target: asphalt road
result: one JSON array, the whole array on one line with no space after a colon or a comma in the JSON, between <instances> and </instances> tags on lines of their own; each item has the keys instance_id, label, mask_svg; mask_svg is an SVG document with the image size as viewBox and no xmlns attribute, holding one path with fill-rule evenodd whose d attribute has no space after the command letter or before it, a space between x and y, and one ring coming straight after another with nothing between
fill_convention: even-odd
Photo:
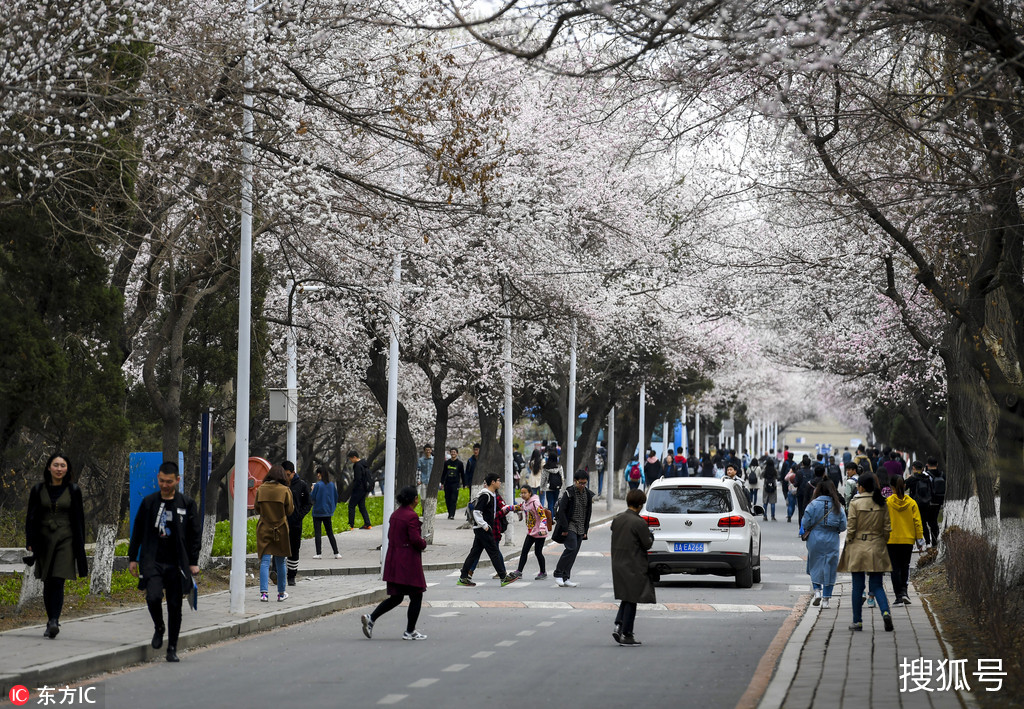
<instances>
[{"instance_id":1,"label":"asphalt road","mask_svg":"<svg viewBox=\"0 0 1024 709\"><path fill-rule=\"evenodd\" d=\"M359 617L370 608L356 609L295 626L184 653L178 665L156 662L88 682L100 687L108 709L205 706L286 709L293 707L366 707L384 705L473 709L489 706L624 707L634 703L648 709L689 706L711 709L735 707L754 675L755 669L801 594L807 592L803 545L782 515L780 522L763 524L762 581L751 589L736 589L732 579L709 576L668 576L656 588L660 607L639 611L635 632L643 647L621 648L610 638L615 613L611 585L608 525L593 529L572 573L580 588L557 588L552 580L534 581L536 562L531 556L523 580L502 589L487 566L477 571L477 588L456 587L457 573L432 572L418 629L429 636L426 641L404 642L405 608L398 608L377 621L372 641L362 637ZM551 546L546 555L550 575L560 547Z\"/></svg>"}]
</instances>

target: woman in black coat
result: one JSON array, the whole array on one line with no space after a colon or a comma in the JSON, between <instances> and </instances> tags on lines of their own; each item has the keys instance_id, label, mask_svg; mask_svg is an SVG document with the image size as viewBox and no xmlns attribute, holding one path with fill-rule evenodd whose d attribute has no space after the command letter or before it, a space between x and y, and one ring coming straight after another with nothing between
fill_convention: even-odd
<instances>
[{"instance_id":1,"label":"woman in black coat","mask_svg":"<svg viewBox=\"0 0 1024 709\"><path fill-rule=\"evenodd\" d=\"M34 486L29 495L26 518L26 549L31 552L35 567L35 577L43 580L43 597L48 619L44 637L55 638L59 631L59 620L63 606L65 580L88 574L85 546L84 508L81 490L75 483L70 462L66 455L56 454L49 458L43 472L43 481Z\"/></svg>"},{"instance_id":2,"label":"woman in black coat","mask_svg":"<svg viewBox=\"0 0 1024 709\"><path fill-rule=\"evenodd\" d=\"M653 583L648 573L647 552L653 544L653 535L646 522L639 514L647 498L643 490L635 489L628 492L626 496L627 510L616 517L611 524L611 557L614 592L614 597L620 600L620 606L616 617L613 637L619 645L632 646L642 644L633 636L633 627L638 603L656 603L656 597Z\"/></svg>"}]
</instances>

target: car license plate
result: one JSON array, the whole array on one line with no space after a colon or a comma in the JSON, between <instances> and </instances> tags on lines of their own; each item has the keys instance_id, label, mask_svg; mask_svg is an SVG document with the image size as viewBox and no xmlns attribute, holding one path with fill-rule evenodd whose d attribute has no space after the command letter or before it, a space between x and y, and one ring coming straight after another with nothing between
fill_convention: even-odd
<instances>
[{"instance_id":1,"label":"car license plate","mask_svg":"<svg viewBox=\"0 0 1024 709\"><path fill-rule=\"evenodd\" d=\"M705 549L705 543L693 543L687 542L683 543L677 542L674 545L674 552L694 552L703 553Z\"/></svg>"}]
</instances>

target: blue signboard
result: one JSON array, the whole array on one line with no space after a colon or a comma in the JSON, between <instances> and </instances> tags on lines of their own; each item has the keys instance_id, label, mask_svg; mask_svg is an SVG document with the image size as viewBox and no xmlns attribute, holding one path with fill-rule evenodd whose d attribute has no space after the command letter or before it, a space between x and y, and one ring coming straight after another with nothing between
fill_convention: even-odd
<instances>
[{"instance_id":1,"label":"blue signboard","mask_svg":"<svg viewBox=\"0 0 1024 709\"><path fill-rule=\"evenodd\" d=\"M129 455L130 471L130 516L129 531L133 528L135 514L143 498L150 494L159 490L157 483L157 474L164 457L161 452L136 452ZM184 492L184 461L183 452L178 452L178 467L182 474L180 479L179 490Z\"/></svg>"}]
</instances>

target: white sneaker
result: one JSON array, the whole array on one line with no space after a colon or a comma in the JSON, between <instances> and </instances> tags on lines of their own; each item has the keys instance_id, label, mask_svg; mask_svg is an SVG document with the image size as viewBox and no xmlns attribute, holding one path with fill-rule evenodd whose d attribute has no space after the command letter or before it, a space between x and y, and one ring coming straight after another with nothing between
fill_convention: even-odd
<instances>
[{"instance_id":1,"label":"white sneaker","mask_svg":"<svg viewBox=\"0 0 1024 709\"><path fill-rule=\"evenodd\" d=\"M336 553L334 556L335 559L341 559L342 557L341 553Z\"/></svg>"},{"instance_id":2,"label":"white sneaker","mask_svg":"<svg viewBox=\"0 0 1024 709\"><path fill-rule=\"evenodd\" d=\"M828 609L830 606L830 598L823 598L821 602L821 608L824 609Z\"/></svg>"},{"instance_id":3,"label":"white sneaker","mask_svg":"<svg viewBox=\"0 0 1024 709\"><path fill-rule=\"evenodd\" d=\"M559 577L555 577L556 586L563 587L567 585L566 581Z\"/></svg>"},{"instance_id":4,"label":"white sneaker","mask_svg":"<svg viewBox=\"0 0 1024 709\"><path fill-rule=\"evenodd\" d=\"M321 554L314 554L312 557L312 559L320 559L322 558Z\"/></svg>"},{"instance_id":5,"label":"white sneaker","mask_svg":"<svg viewBox=\"0 0 1024 709\"><path fill-rule=\"evenodd\" d=\"M822 599L822 592L819 590L815 590L814 595L812 602L812 606L817 606L821 603Z\"/></svg>"},{"instance_id":6,"label":"white sneaker","mask_svg":"<svg viewBox=\"0 0 1024 709\"><path fill-rule=\"evenodd\" d=\"M565 587L578 587L579 585L578 583L570 580L565 579L561 585Z\"/></svg>"},{"instance_id":7,"label":"white sneaker","mask_svg":"<svg viewBox=\"0 0 1024 709\"><path fill-rule=\"evenodd\" d=\"M423 640L427 639L427 635L420 633L417 629L412 632L403 632L403 640Z\"/></svg>"}]
</instances>

